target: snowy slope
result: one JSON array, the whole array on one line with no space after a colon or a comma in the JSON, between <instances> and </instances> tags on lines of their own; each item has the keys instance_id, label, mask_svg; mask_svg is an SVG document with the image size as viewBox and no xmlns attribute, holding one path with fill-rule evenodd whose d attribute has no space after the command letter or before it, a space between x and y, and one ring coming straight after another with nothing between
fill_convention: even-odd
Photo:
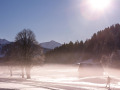
<instances>
[{"instance_id":1,"label":"snowy slope","mask_svg":"<svg viewBox=\"0 0 120 90\"><path fill-rule=\"evenodd\" d=\"M4 39L0 39L0 44L9 44L10 42L8 40Z\"/></svg>"},{"instance_id":2,"label":"snowy slope","mask_svg":"<svg viewBox=\"0 0 120 90\"><path fill-rule=\"evenodd\" d=\"M3 49L4 45L9 44L11 43L7 40L5 39L0 39L0 58L4 57L5 56L5 52L7 51L2 52L2 47Z\"/></svg>"},{"instance_id":3,"label":"snowy slope","mask_svg":"<svg viewBox=\"0 0 120 90\"><path fill-rule=\"evenodd\" d=\"M42 48L53 49L57 47L60 47L61 45L61 44L57 42L52 40L53 41L41 43L40 44Z\"/></svg>"}]
</instances>

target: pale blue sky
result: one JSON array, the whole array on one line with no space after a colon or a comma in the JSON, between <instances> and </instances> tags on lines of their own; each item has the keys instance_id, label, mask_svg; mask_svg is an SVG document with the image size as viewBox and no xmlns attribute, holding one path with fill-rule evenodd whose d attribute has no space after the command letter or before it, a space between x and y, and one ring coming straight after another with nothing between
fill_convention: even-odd
<instances>
[{"instance_id":1,"label":"pale blue sky","mask_svg":"<svg viewBox=\"0 0 120 90\"><path fill-rule=\"evenodd\" d=\"M89 9L89 5L88 7L81 8L82 5L84 0L0 0L0 38L2 39L4 38L10 41L14 41L14 39L17 33L24 29L30 29L35 33L37 41L41 43L42 42L51 41L49 40L54 40L61 43L72 41L74 42L78 40L80 41L81 40L85 41L85 40L90 38L93 34L100 30L102 30L107 27L120 22L120 0L112 0L112 4L111 4L110 8L105 9L103 13L102 14L98 13L96 14L92 14L92 17L90 17L91 13L89 10L88 12L85 10ZM97 19L96 16L99 16Z\"/></svg>"}]
</instances>

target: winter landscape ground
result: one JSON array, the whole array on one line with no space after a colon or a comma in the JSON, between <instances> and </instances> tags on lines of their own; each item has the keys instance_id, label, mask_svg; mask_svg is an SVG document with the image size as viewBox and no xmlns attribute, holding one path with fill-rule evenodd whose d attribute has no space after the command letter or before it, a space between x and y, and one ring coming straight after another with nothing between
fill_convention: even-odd
<instances>
[{"instance_id":1,"label":"winter landscape ground","mask_svg":"<svg viewBox=\"0 0 120 90\"><path fill-rule=\"evenodd\" d=\"M76 65L44 65L42 66L37 66L33 67L31 72L32 78L30 79L22 79L20 73L20 69L18 67L14 67L13 70L13 75L11 78L9 75L9 67L1 66L0 69L0 90L107 90L109 89L105 87L106 83L107 75L95 76L83 77L79 77L78 66ZM120 80L119 75L120 75L117 70L112 70L111 68L111 73L109 73L109 75L111 78L111 90L120 90Z\"/></svg>"}]
</instances>

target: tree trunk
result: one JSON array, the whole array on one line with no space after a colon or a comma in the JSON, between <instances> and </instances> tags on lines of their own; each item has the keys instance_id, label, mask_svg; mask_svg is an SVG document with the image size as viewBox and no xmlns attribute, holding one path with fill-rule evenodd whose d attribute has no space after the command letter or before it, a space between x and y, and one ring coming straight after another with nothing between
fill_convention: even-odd
<instances>
[{"instance_id":1,"label":"tree trunk","mask_svg":"<svg viewBox=\"0 0 120 90\"><path fill-rule=\"evenodd\" d=\"M10 76L12 76L12 66L10 66Z\"/></svg>"},{"instance_id":2,"label":"tree trunk","mask_svg":"<svg viewBox=\"0 0 120 90\"><path fill-rule=\"evenodd\" d=\"M30 73L30 66L28 66L25 68L26 72L27 79L30 79L31 78Z\"/></svg>"},{"instance_id":3,"label":"tree trunk","mask_svg":"<svg viewBox=\"0 0 120 90\"><path fill-rule=\"evenodd\" d=\"M24 67L22 67L22 78L24 78Z\"/></svg>"}]
</instances>

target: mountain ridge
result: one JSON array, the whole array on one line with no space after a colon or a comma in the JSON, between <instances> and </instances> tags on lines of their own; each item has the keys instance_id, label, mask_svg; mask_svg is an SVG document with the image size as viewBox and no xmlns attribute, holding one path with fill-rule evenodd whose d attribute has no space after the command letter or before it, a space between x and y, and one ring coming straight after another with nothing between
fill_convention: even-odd
<instances>
[{"instance_id":1,"label":"mountain ridge","mask_svg":"<svg viewBox=\"0 0 120 90\"><path fill-rule=\"evenodd\" d=\"M57 47L61 47L59 46L63 45L53 40L50 40L52 41L40 43L40 46L43 48L49 49L53 49Z\"/></svg>"},{"instance_id":2,"label":"mountain ridge","mask_svg":"<svg viewBox=\"0 0 120 90\"><path fill-rule=\"evenodd\" d=\"M39 44L43 50L44 54L45 53L53 49L62 45L62 44L59 43L55 41L52 40L48 42L44 42ZM9 44L13 43L5 39L0 39L0 58L4 57L6 52L7 51L3 49L5 45L6 46L8 44Z\"/></svg>"},{"instance_id":3,"label":"mountain ridge","mask_svg":"<svg viewBox=\"0 0 120 90\"><path fill-rule=\"evenodd\" d=\"M7 44L9 44L11 42L5 39L0 39L0 44L4 44L2 45Z\"/></svg>"}]
</instances>

